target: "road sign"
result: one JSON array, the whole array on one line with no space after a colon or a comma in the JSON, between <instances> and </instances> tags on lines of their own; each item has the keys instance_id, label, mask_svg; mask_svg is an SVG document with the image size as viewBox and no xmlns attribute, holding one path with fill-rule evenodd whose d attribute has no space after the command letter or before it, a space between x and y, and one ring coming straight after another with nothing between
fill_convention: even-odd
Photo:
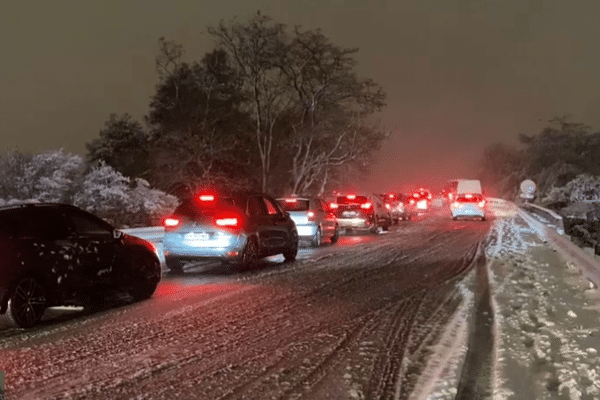
<instances>
[{"instance_id":1,"label":"road sign","mask_svg":"<svg viewBox=\"0 0 600 400\"><path fill-rule=\"evenodd\" d=\"M520 187L522 194L524 194L532 196L531 198L533 198L533 196L536 190L536 184L531 180L528 179L521 182Z\"/></svg>"}]
</instances>

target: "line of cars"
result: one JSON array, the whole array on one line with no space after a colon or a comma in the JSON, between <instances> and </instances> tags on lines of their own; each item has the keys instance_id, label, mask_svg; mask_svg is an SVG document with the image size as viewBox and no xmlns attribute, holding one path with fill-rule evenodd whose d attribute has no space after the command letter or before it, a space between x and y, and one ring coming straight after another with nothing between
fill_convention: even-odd
<instances>
[{"instance_id":1,"label":"line of cars","mask_svg":"<svg viewBox=\"0 0 600 400\"><path fill-rule=\"evenodd\" d=\"M102 302L106 294L116 290L126 292L133 301L146 299L152 296L161 277L160 261L151 242L125 234L101 219L76 207L62 204L22 204L0 207L0 252L4 253L0 261L0 320L17 327L31 327L39 322L46 308L56 305L91 305ZM427 189L420 188L409 195L393 194L356 194L338 195L331 203L320 198L295 196L275 199L265 194L245 192L229 193L203 192L183 201L170 216L164 219L165 233L162 240L166 264L171 271L182 272L185 262L209 259L219 260L225 264L248 267L267 256L282 254L286 261L295 261L300 241L307 241L316 248L326 241L336 243L341 234L356 231L377 233L388 230L393 224L427 211L431 205L432 195ZM453 219L467 217L485 219L485 203L479 181L458 180L451 183L446 192Z\"/></svg>"}]
</instances>

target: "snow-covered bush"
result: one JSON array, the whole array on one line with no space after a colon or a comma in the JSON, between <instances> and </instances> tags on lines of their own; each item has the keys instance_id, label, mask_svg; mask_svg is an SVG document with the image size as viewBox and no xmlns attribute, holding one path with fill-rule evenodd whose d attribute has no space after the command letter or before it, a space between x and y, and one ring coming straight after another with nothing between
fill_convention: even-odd
<instances>
[{"instance_id":1,"label":"snow-covered bush","mask_svg":"<svg viewBox=\"0 0 600 400\"><path fill-rule=\"evenodd\" d=\"M13 200L21 202L25 199L40 202L70 202L72 194L76 190L77 180L81 175L86 164L80 156L66 153L61 149L34 155L24 154L15 149L0 156L0 196L7 201Z\"/></svg>"},{"instance_id":2,"label":"snow-covered bush","mask_svg":"<svg viewBox=\"0 0 600 400\"><path fill-rule=\"evenodd\" d=\"M551 203L562 202L575 203L581 201L589 201L600 200L600 177L598 177L586 174L580 174L570 181L565 186L559 187L553 187L548 194L543 200L544 203Z\"/></svg>"},{"instance_id":3,"label":"snow-covered bush","mask_svg":"<svg viewBox=\"0 0 600 400\"><path fill-rule=\"evenodd\" d=\"M131 180L103 162L85 173L86 163L80 156L66 153L61 150L55 150L33 155L21 153L16 149L0 155L0 206L9 204L26 203L53 202L73 204L103 218L118 227L148 226L158 224L163 216L170 213L178 203L177 198L152 188L146 181L139 179Z\"/></svg>"},{"instance_id":4,"label":"snow-covered bush","mask_svg":"<svg viewBox=\"0 0 600 400\"><path fill-rule=\"evenodd\" d=\"M129 178L124 176L113 168L101 162L100 165L93 168L83 179L80 190L75 194L73 204L83 209L99 216L118 227L148 226L157 224L162 216L171 212L177 204L177 198L155 189L151 189L146 181L138 179L131 182Z\"/></svg>"}]
</instances>

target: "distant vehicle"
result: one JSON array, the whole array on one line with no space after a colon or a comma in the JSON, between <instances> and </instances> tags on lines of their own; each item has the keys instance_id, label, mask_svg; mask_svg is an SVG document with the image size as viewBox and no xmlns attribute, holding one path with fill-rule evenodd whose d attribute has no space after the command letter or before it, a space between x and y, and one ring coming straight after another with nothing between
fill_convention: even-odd
<instances>
[{"instance_id":1,"label":"distant vehicle","mask_svg":"<svg viewBox=\"0 0 600 400\"><path fill-rule=\"evenodd\" d=\"M456 193L457 195L470 194L479 195L483 195L481 184L479 180L463 179L465 180L459 180L457 184Z\"/></svg>"},{"instance_id":2,"label":"distant vehicle","mask_svg":"<svg viewBox=\"0 0 600 400\"><path fill-rule=\"evenodd\" d=\"M0 318L10 326L29 328L38 323L48 307L63 305L76 306L86 306L101 302L108 292L121 291L127 293L134 302L152 297L161 277L161 269L154 245L148 241L125 234L98 217L71 205L42 204L13 205L0 207Z\"/></svg>"},{"instance_id":3,"label":"distant vehicle","mask_svg":"<svg viewBox=\"0 0 600 400\"><path fill-rule=\"evenodd\" d=\"M429 190L424 188L420 188L410 194L408 202L414 213L423 213L429 211L431 201L433 196Z\"/></svg>"},{"instance_id":4,"label":"distant vehicle","mask_svg":"<svg viewBox=\"0 0 600 400\"><path fill-rule=\"evenodd\" d=\"M332 244L337 242L339 235L339 231L337 219L332 211L324 200L316 197L288 197L286 198L278 198L277 201L282 208L289 213L296 226L300 240L308 240L313 247L318 247L322 244L323 240L330 240Z\"/></svg>"},{"instance_id":5,"label":"distant vehicle","mask_svg":"<svg viewBox=\"0 0 600 400\"><path fill-rule=\"evenodd\" d=\"M462 193L456 195L456 197L450 205L451 214L453 219L456 220L460 218L475 218L483 221L486 219L485 208L485 200L481 194Z\"/></svg>"},{"instance_id":6,"label":"distant vehicle","mask_svg":"<svg viewBox=\"0 0 600 400\"><path fill-rule=\"evenodd\" d=\"M164 220L165 231L163 242L166 264L172 272L182 272L185 262L205 260L219 260L227 264L236 264L246 267L252 266L258 259L282 253L286 261L295 260L298 249L298 233L294 222L288 212L284 211L275 200L266 194L256 193L236 193L225 195L209 192L202 192L183 202L178 206L173 214Z\"/></svg>"},{"instance_id":7,"label":"distant vehicle","mask_svg":"<svg viewBox=\"0 0 600 400\"><path fill-rule=\"evenodd\" d=\"M442 192L443 196L446 201L451 202L455 197L456 196L459 179L455 179L448 181L444 188Z\"/></svg>"},{"instance_id":8,"label":"distant vehicle","mask_svg":"<svg viewBox=\"0 0 600 400\"><path fill-rule=\"evenodd\" d=\"M457 194L467 194L465 193L478 194L483 195L481 184L479 180L471 179L454 179L449 181L444 188L443 192L447 201L452 202L456 198Z\"/></svg>"},{"instance_id":9,"label":"distant vehicle","mask_svg":"<svg viewBox=\"0 0 600 400\"><path fill-rule=\"evenodd\" d=\"M387 231L392 224L391 217L380 196L376 195L361 195L349 194L345 196L338 196L335 203L330 204L335 211L340 230L349 231L357 230L362 231L378 232L382 230Z\"/></svg>"},{"instance_id":10,"label":"distant vehicle","mask_svg":"<svg viewBox=\"0 0 600 400\"><path fill-rule=\"evenodd\" d=\"M383 195L384 202L389 210L392 220L394 224L398 223L401 220L410 220L412 215L412 210L406 202L406 196L402 194L387 193Z\"/></svg>"}]
</instances>

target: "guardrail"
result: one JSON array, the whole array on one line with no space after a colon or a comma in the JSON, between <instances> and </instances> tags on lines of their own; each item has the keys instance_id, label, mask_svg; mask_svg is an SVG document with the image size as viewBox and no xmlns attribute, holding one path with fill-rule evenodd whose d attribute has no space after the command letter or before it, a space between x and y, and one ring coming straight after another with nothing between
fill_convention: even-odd
<instances>
[{"instance_id":1,"label":"guardrail","mask_svg":"<svg viewBox=\"0 0 600 400\"><path fill-rule=\"evenodd\" d=\"M542 222L546 223L547 225L550 224L555 227L558 234L564 235L565 232L564 227L564 222L562 217L553 211L533 204L524 204L520 207L532 213L541 218L542 218Z\"/></svg>"},{"instance_id":2,"label":"guardrail","mask_svg":"<svg viewBox=\"0 0 600 400\"><path fill-rule=\"evenodd\" d=\"M528 210L522 209L518 211L520 215L528 224L542 239L550 243L554 248L573 262L582 271L583 275L597 287L600 287L600 263L591 255L587 253L581 248L570 241L569 237L559 233L556 228L548 224L542 222L538 219L529 214Z\"/></svg>"}]
</instances>

